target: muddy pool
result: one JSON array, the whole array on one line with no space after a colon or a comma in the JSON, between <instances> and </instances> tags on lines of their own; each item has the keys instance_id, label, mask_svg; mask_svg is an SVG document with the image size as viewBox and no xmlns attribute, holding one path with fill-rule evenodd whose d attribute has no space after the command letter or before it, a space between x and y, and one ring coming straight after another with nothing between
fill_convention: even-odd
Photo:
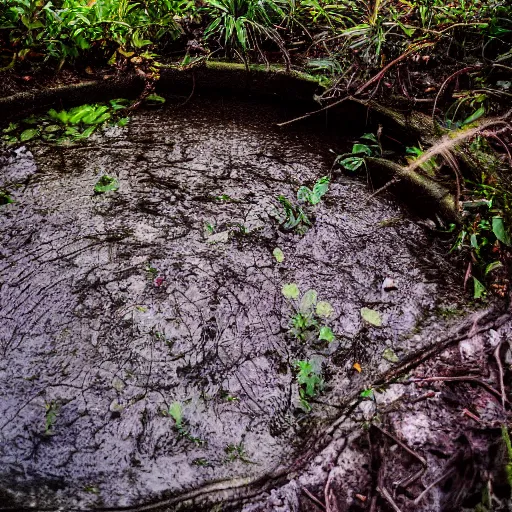
<instances>
[{"instance_id":1,"label":"muddy pool","mask_svg":"<svg viewBox=\"0 0 512 512\"><path fill-rule=\"evenodd\" d=\"M365 388L374 376L393 365L383 355L389 348L399 359L429 338L415 335L433 319L441 297L450 293L448 279L437 279L439 262L429 253L430 237L401 207L384 198L371 198L366 181L334 173L328 192L317 206L305 208L313 224L304 235L282 229L275 217L282 211L277 196L295 197L298 188L331 173L335 155L348 150L361 133L348 140L323 131L321 123L283 130L274 125L294 115L285 105L218 99L194 100L183 109L172 106L137 112L126 128L112 128L79 144L57 147L40 143L0 151L0 187L8 190L15 202L0 208L0 507L67 510L129 507L153 502L226 480L268 478L293 464L311 436L335 420L343 398ZM298 302L282 296L282 286L296 282L302 295L311 288L335 310L326 322L337 338L331 343L302 343L288 333ZM301 407L295 362L308 359L323 376L325 388L312 402L309 414ZM121 187L116 191L95 195L94 186L104 173L116 177ZM383 325L378 328L362 320L361 307L378 311ZM180 433L173 418L166 413L173 402L181 404L184 431ZM274 248L281 248L285 260L279 263L273 255ZM386 277L394 280L393 289L382 289ZM431 328L431 343L442 326Z\"/></svg>"}]
</instances>

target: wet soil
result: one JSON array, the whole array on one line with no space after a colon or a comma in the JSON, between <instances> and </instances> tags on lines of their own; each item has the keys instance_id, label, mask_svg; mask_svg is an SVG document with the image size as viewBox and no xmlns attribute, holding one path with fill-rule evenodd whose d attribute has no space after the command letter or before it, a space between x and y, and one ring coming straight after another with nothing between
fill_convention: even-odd
<instances>
[{"instance_id":1,"label":"wet soil","mask_svg":"<svg viewBox=\"0 0 512 512\"><path fill-rule=\"evenodd\" d=\"M212 484L270 478L288 468L304 452L307 442L336 419L339 405L392 365L382 354L389 348L400 358L437 340L447 321L437 315L446 304L459 308L454 281L459 272L434 251L431 238L402 208L384 198L371 198L366 183L336 173L322 203L307 210L314 223L305 235L283 231L275 219L280 194L292 199L299 187L331 172L334 155L345 151L352 143L317 124L282 132L273 125L296 114L288 106L197 98L185 107L136 112L127 128L113 128L80 144L56 147L37 143L3 152L0 162L0 187L7 189L16 202L1 207L0 252L0 492L3 507L86 509L127 507L154 502ZM337 337L332 344L302 344L288 333L297 304L282 297L282 284L296 282L302 293L312 288L335 309L328 323ZM309 358L324 375L326 386L308 415L300 406L294 363ZM104 173L118 178L121 187L116 192L94 195L94 185ZM187 435L181 435L167 411L172 402L181 402ZM379 311L383 327L374 327L361 320L362 306ZM285 260L278 264L271 252L278 246L284 252ZM381 287L385 278L392 278L397 287L387 291ZM357 361L363 372L352 369Z\"/></svg>"}]
</instances>

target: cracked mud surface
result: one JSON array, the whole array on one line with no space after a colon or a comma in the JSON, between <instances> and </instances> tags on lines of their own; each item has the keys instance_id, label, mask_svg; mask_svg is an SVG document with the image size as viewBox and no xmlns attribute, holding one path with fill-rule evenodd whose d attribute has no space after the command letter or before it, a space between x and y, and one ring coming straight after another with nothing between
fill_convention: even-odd
<instances>
[{"instance_id":1,"label":"cracked mud surface","mask_svg":"<svg viewBox=\"0 0 512 512\"><path fill-rule=\"evenodd\" d=\"M445 264L443 280L435 278L440 262L425 259L431 240L399 207L382 199L371 199L365 183L335 174L328 194L314 210L314 225L304 236L282 231L273 217L280 193L292 199L301 184L311 184L331 171L333 154L345 151L350 144L314 127L279 132L272 124L291 117L284 106L198 100L180 111L170 108L136 113L126 129L113 129L75 146L53 147L40 144L4 151L0 159L0 187L7 188L16 203L2 207L0 218L0 494L6 506L99 508L129 506L155 501L215 482L237 478L270 477L298 457L308 436L336 418L337 404L391 365L381 355L389 347L400 357L434 339L444 327L434 319L440 298L450 293L450 267ZM287 334L294 306L281 295L282 284L296 282L302 292L312 288L335 308L329 323L337 338L331 345L305 346ZM307 358L323 369L326 386L309 417L301 410L293 363ZM181 402L188 431L195 441L179 436L172 418L163 414L172 402ZM95 196L92 188L103 173L119 178L119 191ZM359 309L374 308L383 316L382 328L364 325ZM381 290L384 278L393 277L398 289L388 292ZM281 247L286 259L279 265L271 254L275 247ZM229 458L228 446L238 446L243 455ZM420 326L432 333L431 337L414 337ZM360 375L351 368L355 361L364 367Z\"/></svg>"}]
</instances>

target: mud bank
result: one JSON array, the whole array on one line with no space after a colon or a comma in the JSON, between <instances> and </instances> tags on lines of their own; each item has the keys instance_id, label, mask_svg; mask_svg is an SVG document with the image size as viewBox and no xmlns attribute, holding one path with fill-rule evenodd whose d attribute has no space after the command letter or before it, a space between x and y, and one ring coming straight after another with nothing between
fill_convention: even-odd
<instances>
[{"instance_id":1,"label":"mud bank","mask_svg":"<svg viewBox=\"0 0 512 512\"><path fill-rule=\"evenodd\" d=\"M383 198L371 198L366 183L334 173L329 191L320 204L306 210L314 225L303 235L280 229L278 195L294 198L299 187L331 173L334 155L345 152L353 141L322 132L321 123L278 131L274 125L296 114L284 105L196 98L183 109L171 104L163 109L136 112L127 128L112 128L79 144L59 148L39 143L1 152L0 187L7 189L15 202L1 207L0 399L0 508L95 509L133 507L165 501L170 511L188 492L200 496L193 509L198 511L208 500L208 489L255 487L287 473L308 451L309 441L322 435L338 417L340 406L391 367L390 350L398 359L439 339L448 322L437 315L441 306L461 307L454 295L456 271L432 250L433 240L398 206ZM281 289L285 283L296 283L302 294L311 288L335 310L327 322L337 338L331 343L302 343L288 333L298 302L284 298ZM295 362L309 359L324 376L325 386L307 414L300 404ZM93 188L103 173L117 178L119 190L96 195ZM167 411L173 402L181 403L186 434L180 433ZM377 328L361 319L361 307L378 311L383 325ZM272 253L277 246L284 252L284 262L278 263ZM383 289L385 278L394 280L394 287Z\"/></svg>"}]
</instances>

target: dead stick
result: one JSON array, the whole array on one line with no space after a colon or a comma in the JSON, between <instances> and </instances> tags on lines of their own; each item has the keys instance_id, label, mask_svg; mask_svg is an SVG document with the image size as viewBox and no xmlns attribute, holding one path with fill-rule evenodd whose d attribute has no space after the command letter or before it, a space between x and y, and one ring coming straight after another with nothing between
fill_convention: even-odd
<instances>
[{"instance_id":1,"label":"dead stick","mask_svg":"<svg viewBox=\"0 0 512 512\"><path fill-rule=\"evenodd\" d=\"M444 382L455 382L459 381L466 382L472 382L481 386L500 400L503 396L498 391L488 384L480 379L475 377L467 376L460 376L458 377L432 377L426 378L410 379L409 381L405 381L405 383L426 382L437 382L435 381ZM505 400L508 402L505 396Z\"/></svg>"},{"instance_id":2,"label":"dead stick","mask_svg":"<svg viewBox=\"0 0 512 512\"><path fill-rule=\"evenodd\" d=\"M427 466L427 462L423 457L413 450L402 441L392 434L379 426L374 424L373 426L381 432L401 446L407 452L418 460L423 466Z\"/></svg>"},{"instance_id":3,"label":"dead stick","mask_svg":"<svg viewBox=\"0 0 512 512\"><path fill-rule=\"evenodd\" d=\"M399 182L400 182L400 178L399 178L395 176L388 182L383 186L378 189L369 196L367 200L367 203L373 198L382 192L383 192L393 185Z\"/></svg>"},{"instance_id":4,"label":"dead stick","mask_svg":"<svg viewBox=\"0 0 512 512\"><path fill-rule=\"evenodd\" d=\"M499 378L499 382L501 394L502 405L505 410L505 404L507 401L505 389L504 384L504 373L503 368L500 357L500 353L503 339L500 341L494 352L494 356L496 360L498 366Z\"/></svg>"},{"instance_id":5,"label":"dead stick","mask_svg":"<svg viewBox=\"0 0 512 512\"><path fill-rule=\"evenodd\" d=\"M413 503L416 505L420 502L423 497L434 487L441 482L446 478L452 474L455 468L451 468L451 469L442 475L428 486L414 501Z\"/></svg>"},{"instance_id":6,"label":"dead stick","mask_svg":"<svg viewBox=\"0 0 512 512\"><path fill-rule=\"evenodd\" d=\"M423 350L418 354L414 354L407 360L393 368L376 381L375 385L380 386L389 384L398 377L412 370L426 360L436 355L455 343L484 332L487 332L491 327L489 324L485 324L478 328L477 325L478 321L482 319L483 315L479 314L469 332L463 332L460 334L447 337L425 350ZM505 313L498 318L492 323L492 328L496 329L506 322L510 320L511 314ZM488 310L483 313L488 314L493 310Z\"/></svg>"},{"instance_id":7,"label":"dead stick","mask_svg":"<svg viewBox=\"0 0 512 512\"><path fill-rule=\"evenodd\" d=\"M295 118L291 120L280 123L277 123L276 126L281 127L307 118L313 115L329 109L342 103L343 102L352 98L351 96L347 96L327 106L315 111L307 113L305 115Z\"/></svg>"},{"instance_id":8,"label":"dead stick","mask_svg":"<svg viewBox=\"0 0 512 512\"><path fill-rule=\"evenodd\" d=\"M317 498L306 488L303 486L301 486L301 490L316 504L323 510L325 511L326 509L325 505Z\"/></svg>"},{"instance_id":9,"label":"dead stick","mask_svg":"<svg viewBox=\"0 0 512 512\"><path fill-rule=\"evenodd\" d=\"M397 512L402 512L389 493L386 488L382 487L380 487L376 489L381 495L389 504L394 511Z\"/></svg>"}]
</instances>

